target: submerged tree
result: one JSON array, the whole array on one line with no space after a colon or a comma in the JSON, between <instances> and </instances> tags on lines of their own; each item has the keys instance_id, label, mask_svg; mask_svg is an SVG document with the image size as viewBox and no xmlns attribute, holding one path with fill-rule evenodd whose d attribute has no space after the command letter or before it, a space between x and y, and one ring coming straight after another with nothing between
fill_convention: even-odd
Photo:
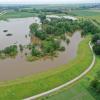
<instances>
[{"instance_id":1,"label":"submerged tree","mask_svg":"<svg viewBox=\"0 0 100 100\"><path fill-rule=\"evenodd\" d=\"M3 50L0 52L6 56L4 57L11 57L16 56L18 52L17 47L16 45L12 45L12 46L7 47Z\"/></svg>"}]
</instances>

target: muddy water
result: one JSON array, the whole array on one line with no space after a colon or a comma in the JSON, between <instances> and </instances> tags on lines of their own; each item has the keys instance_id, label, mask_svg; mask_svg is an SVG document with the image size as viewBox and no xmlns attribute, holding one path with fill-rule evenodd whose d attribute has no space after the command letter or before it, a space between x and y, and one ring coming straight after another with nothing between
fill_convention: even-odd
<instances>
[{"instance_id":1,"label":"muddy water","mask_svg":"<svg viewBox=\"0 0 100 100\"><path fill-rule=\"evenodd\" d=\"M79 31L78 31L76 32L75 32L73 36L72 36L70 40L70 44L68 46L65 44L63 45L66 45L66 51L61 53L60 53L58 57L53 59L54 60L49 59L45 60L42 59L34 62L27 62L21 55L19 55L14 59L8 58L10 59L0 60L0 81L8 80L12 80L17 78L22 77L29 75L30 75L41 72L46 71L53 68L58 67L61 65L68 63L68 62L76 57L78 45L79 44L81 40L81 36ZM22 19L22 18L20 19L13 19L8 22L0 22L0 48L3 48L16 42L16 40L18 44L25 44L23 45L30 43L30 38L25 38L25 35L30 33L29 32L28 26L33 22L34 22L34 19L32 18L26 18ZM5 29L8 29L9 32L13 33L13 36L11 37L5 37L5 34L7 33L1 32Z\"/></svg>"},{"instance_id":2,"label":"muddy water","mask_svg":"<svg viewBox=\"0 0 100 100\"><path fill-rule=\"evenodd\" d=\"M10 19L7 21L0 21L0 49L2 49L10 45L15 44L20 44L25 45L30 43L29 30L29 25L33 23L39 23L39 18L38 20L35 16L34 18L24 18ZM5 36L8 34L12 34L12 36ZM4 32L4 30L7 30L7 32ZM27 39L26 37L27 34Z\"/></svg>"}]
</instances>

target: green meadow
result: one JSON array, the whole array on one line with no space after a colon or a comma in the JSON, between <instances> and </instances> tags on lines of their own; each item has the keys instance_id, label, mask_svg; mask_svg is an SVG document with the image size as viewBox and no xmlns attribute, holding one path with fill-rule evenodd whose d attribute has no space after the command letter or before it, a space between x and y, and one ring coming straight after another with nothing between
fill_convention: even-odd
<instances>
[{"instance_id":1,"label":"green meadow","mask_svg":"<svg viewBox=\"0 0 100 100\"><path fill-rule=\"evenodd\" d=\"M0 20L6 20L10 18L19 18L32 17L38 15L37 13L26 12L16 11L10 11L5 14L1 16L0 15Z\"/></svg>"},{"instance_id":2,"label":"green meadow","mask_svg":"<svg viewBox=\"0 0 100 100\"><path fill-rule=\"evenodd\" d=\"M91 16L100 16L100 13L98 11L100 10L94 10L96 11L92 10L72 10L71 13L72 15L84 17L82 16L88 16L86 17Z\"/></svg>"}]
</instances>

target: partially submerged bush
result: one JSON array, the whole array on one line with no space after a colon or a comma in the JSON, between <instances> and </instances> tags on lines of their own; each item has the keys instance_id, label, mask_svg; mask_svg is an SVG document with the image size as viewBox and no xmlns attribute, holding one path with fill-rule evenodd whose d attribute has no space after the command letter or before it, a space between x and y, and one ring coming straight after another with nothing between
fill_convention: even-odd
<instances>
[{"instance_id":1,"label":"partially submerged bush","mask_svg":"<svg viewBox=\"0 0 100 100\"><path fill-rule=\"evenodd\" d=\"M65 47L63 46L59 48L59 51L65 51Z\"/></svg>"},{"instance_id":2,"label":"partially submerged bush","mask_svg":"<svg viewBox=\"0 0 100 100\"><path fill-rule=\"evenodd\" d=\"M12 45L12 46L7 47L4 49L0 51L0 57L2 58L11 57L15 57L16 56L18 52L17 47L16 45Z\"/></svg>"}]
</instances>

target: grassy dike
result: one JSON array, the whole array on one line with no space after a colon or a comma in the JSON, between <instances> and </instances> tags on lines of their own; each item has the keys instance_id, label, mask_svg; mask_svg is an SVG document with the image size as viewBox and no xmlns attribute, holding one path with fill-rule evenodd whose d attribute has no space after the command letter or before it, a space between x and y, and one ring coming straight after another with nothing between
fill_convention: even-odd
<instances>
[{"instance_id":1,"label":"grassy dike","mask_svg":"<svg viewBox=\"0 0 100 100\"><path fill-rule=\"evenodd\" d=\"M56 94L52 94L52 95L48 97L43 97L47 100L65 100L67 98L69 100L100 100L100 96L99 93L97 94L93 91L95 90L93 90L89 87L90 85L91 80L95 77L97 72L100 71L100 56L96 56L96 61L95 65L91 71L91 72L87 74L84 78L77 82L73 85L69 87L66 87L66 88L62 90L57 92Z\"/></svg>"},{"instance_id":2,"label":"grassy dike","mask_svg":"<svg viewBox=\"0 0 100 100\"><path fill-rule=\"evenodd\" d=\"M14 81L4 82L0 83L0 100L20 100L27 97L43 92L58 86L74 78L83 72L90 64L92 60L92 54L90 49L88 43L90 40L90 36L87 37L81 42L79 46L77 58L65 65L61 66L58 68L48 71L44 73L36 74L32 76L18 79Z\"/></svg>"}]
</instances>

